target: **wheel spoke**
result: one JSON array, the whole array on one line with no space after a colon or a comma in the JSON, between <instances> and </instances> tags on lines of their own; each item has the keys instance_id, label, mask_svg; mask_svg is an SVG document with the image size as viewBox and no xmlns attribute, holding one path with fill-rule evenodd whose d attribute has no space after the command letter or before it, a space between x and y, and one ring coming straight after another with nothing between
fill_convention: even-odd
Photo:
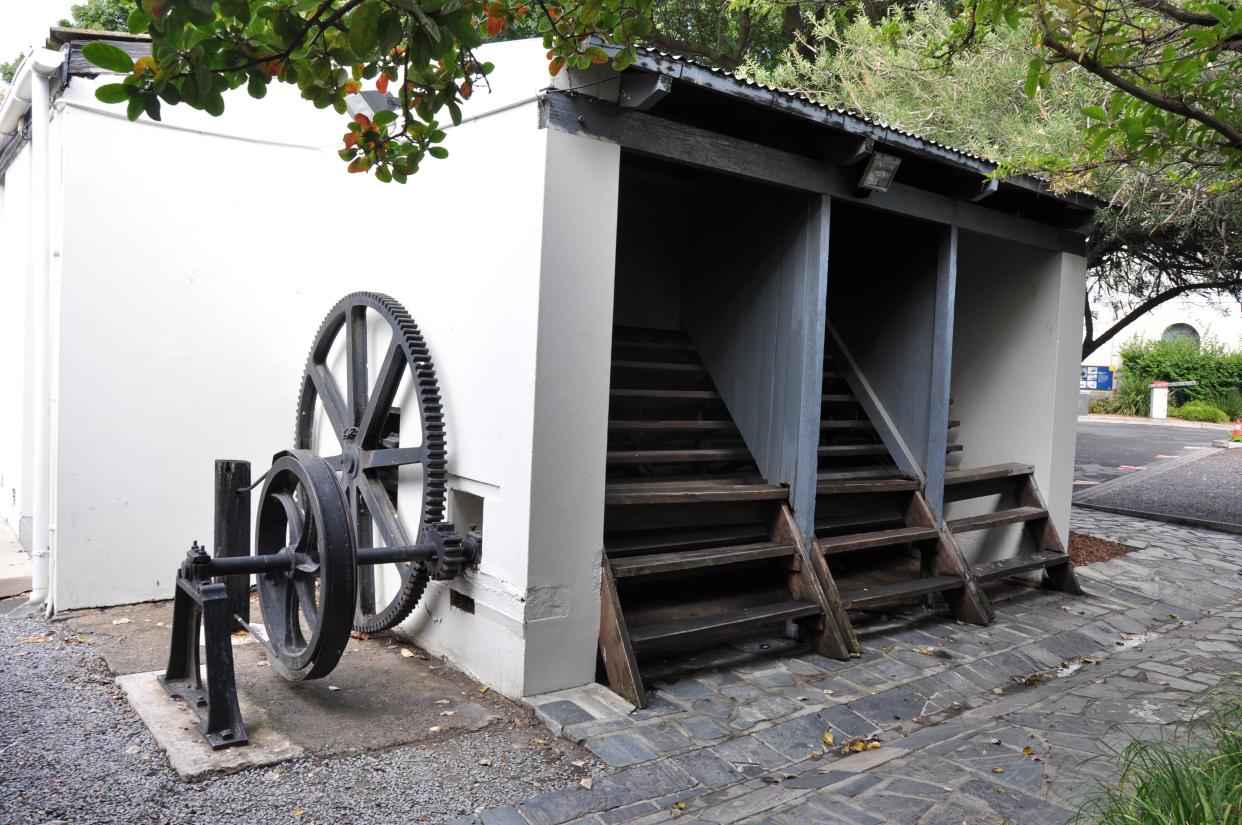
<instances>
[{"instance_id":1,"label":"wheel spoke","mask_svg":"<svg viewBox=\"0 0 1242 825\"><path fill-rule=\"evenodd\" d=\"M387 418L388 412L391 408L406 368L404 354L398 342L394 339L390 345L377 375L375 385L367 400L359 422L360 435L359 442L364 448L374 446L384 434L381 430Z\"/></svg>"},{"instance_id":2,"label":"wheel spoke","mask_svg":"<svg viewBox=\"0 0 1242 825\"><path fill-rule=\"evenodd\" d=\"M375 522L384 541L387 546L398 546L410 544L406 531L392 502L382 484L378 480L363 476L364 482L359 485L366 506Z\"/></svg>"},{"instance_id":3,"label":"wheel spoke","mask_svg":"<svg viewBox=\"0 0 1242 825\"><path fill-rule=\"evenodd\" d=\"M424 460L426 453L422 446L410 448L389 448L366 451L362 458L363 470L373 470L413 464L421 464Z\"/></svg>"},{"instance_id":4,"label":"wheel spoke","mask_svg":"<svg viewBox=\"0 0 1242 825\"><path fill-rule=\"evenodd\" d=\"M319 606L315 594L314 579L308 577L300 576L293 580L302 615L313 632L319 622Z\"/></svg>"},{"instance_id":5,"label":"wheel spoke","mask_svg":"<svg viewBox=\"0 0 1242 825\"><path fill-rule=\"evenodd\" d=\"M357 483L351 483L348 492L349 502L357 547L370 547L373 543L373 523ZM362 565L357 568L357 611L364 616L373 616L376 608L376 590L375 585L377 577L374 565Z\"/></svg>"},{"instance_id":6,"label":"wheel spoke","mask_svg":"<svg viewBox=\"0 0 1242 825\"><path fill-rule=\"evenodd\" d=\"M284 645L287 650L294 651L305 643L301 633L299 621L299 602L293 581L286 581L282 589L284 597L283 616L285 624L284 631Z\"/></svg>"},{"instance_id":7,"label":"wheel spoke","mask_svg":"<svg viewBox=\"0 0 1242 825\"><path fill-rule=\"evenodd\" d=\"M345 443L344 431L347 427L352 426L352 418L349 414L337 383L324 363L313 363L310 367L310 375L318 396L323 404L327 417L332 425L337 438L341 445Z\"/></svg>"},{"instance_id":8,"label":"wheel spoke","mask_svg":"<svg viewBox=\"0 0 1242 825\"><path fill-rule=\"evenodd\" d=\"M347 359L347 389L349 400L350 422L352 426L359 426L368 403L368 392L369 386L366 307L362 305L357 305L350 308L347 314L346 335Z\"/></svg>"},{"instance_id":9,"label":"wheel spoke","mask_svg":"<svg viewBox=\"0 0 1242 825\"><path fill-rule=\"evenodd\" d=\"M281 504L285 511L288 528L288 544L296 549L301 547L304 531L303 514L293 495L287 492L278 492L273 495Z\"/></svg>"}]
</instances>

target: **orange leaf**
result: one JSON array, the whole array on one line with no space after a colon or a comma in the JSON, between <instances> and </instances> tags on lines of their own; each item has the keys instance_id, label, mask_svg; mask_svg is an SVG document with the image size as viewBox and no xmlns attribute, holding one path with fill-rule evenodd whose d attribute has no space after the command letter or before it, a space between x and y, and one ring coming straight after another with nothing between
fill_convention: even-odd
<instances>
[{"instance_id":1,"label":"orange leaf","mask_svg":"<svg viewBox=\"0 0 1242 825\"><path fill-rule=\"evenodd\" d=\"M345 94L356 94L361 91L361 84L359 81L351 79L342 84L341 89Z\"/></svg>"},{"instance_id":2,"label":"orange leaf","mask_svg":"<svg viewBox=\"0 0 1242 825\"><path fill-rule=\"evenodd\" d=\"M555 76L561 71L565 64L565 60L560 57L556 57L549 65L549 74Z\"/></svg>"},{"instance_id":3,"label":"orange leaf","mask_svg":"<svg viewBox=\"0 0 1242 825\"><path fill-rule=\"evenodd\" d=\"M606 54L598 53L592 53L589 58L593 64L603 64L609 62L609 58Z\"/></svg>"},{"instance_id":4,"label":"orange leaf","mask_svg":"<svg viewBox=\"0 0 1242 825\"><path fill-rule=\"evenodd\" d=\"M389 79L386 74L380 74L376 81L376 90L382 93L386 93L388 89Z\"/></svg>"},{"instance_id":5,"label":"orange leaf","mask_svg":"<svg viewBox=\"0 0 1242 825\"><path fill-rule=\"evenodd\" d=\"M459 90L460 96L464 99L470 99L472 92L472 84L468 81L462 83Z\"/></svg>"},{"instance_id":6,"label":"orange leaf","mask_svg":"<svg viewBox=\"0 0 1242 825\"><path fill-rule=\"evenodd\" d=\"M361 125L365 127L371 126L371 121L368 116L362 113L359 113L354 116L354 121Z\"/></svg>"},{"instance_id":7,"label":"orange leaf","mask_svg":"<svg viewBox=\"0 0 1242 825\"><path fill-rule=\"evenodd\" d=\"M346 148L352 148L358 144L358 133L350 132L344 136L344 144Z\"/></svg>"},{"instance_id":8,"label":"orange leaf","mask_svg":"<svg viewBox=\"0 0 1242 825\"><path fill-rule=\"evenodd\" d=\"M359 157L349 164L347 171L350 173L357 173L366 172L369 167L369 163L365 160L367 159Z\"/></svg>"},{"instance_id":9,"label":"orange leaf","mask_svg":"<svg viewBox=\"0 0 1242 825\"><path fill-rule=\"evenodd\" d=\"M494 37L498 35L503 31L505 24L503 17L492 16L487 19L487 29L488 35Z\"/></svg>"}]
</instances>

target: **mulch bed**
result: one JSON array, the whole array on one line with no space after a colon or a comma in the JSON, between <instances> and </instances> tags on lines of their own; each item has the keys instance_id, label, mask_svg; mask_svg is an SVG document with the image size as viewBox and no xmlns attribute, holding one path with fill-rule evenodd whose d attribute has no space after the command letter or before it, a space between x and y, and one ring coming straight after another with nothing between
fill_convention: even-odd
<instances>
[{"instance_id":1,"label":"mulch bed","mask_svg":"<svg viewBox=\"0 0 1242 825\"><path fill-rule=\"evenodd\" d=\"M1132 552L1137 548L1074 532L1070 532L1069 554L1073 563L1077 565L1082 565L1105 561Z\"/></svg>"}]
</instances>

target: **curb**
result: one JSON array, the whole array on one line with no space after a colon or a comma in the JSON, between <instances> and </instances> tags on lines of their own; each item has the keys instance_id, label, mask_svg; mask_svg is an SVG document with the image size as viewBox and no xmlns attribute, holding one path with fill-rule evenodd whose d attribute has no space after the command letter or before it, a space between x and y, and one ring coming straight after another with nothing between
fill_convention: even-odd
<instances>
[{"instance_id":1,"label":"curb","mask_svg":"<svg viewBox=\"0 0 1242 825\"><path fill-rule=\"evenodd\" d=\"M1124 508L1073 501L1072 507L1077 507L1131 517L1163 522L1236 534L1242 534L1242 524L1199 519L1171 514L1131 510Z\"/></svg>"},{"instance_id":2,"label":"curb","mask_svg":"<svg viewBox=\"0 0 1242 825\"><path fill-rule=\"evenodd\" d=\"M1231 431L1232 424L1219 424L1207 422L1198 422L1184 421L1172 418L1160 420L1127 416L1120 416L1097 414L1090 414L1077 416L1079 423L1102 423L1125 424L1141 426L1165 426L1192 429L1203 429Z\"/></svg>"}]
</instances>

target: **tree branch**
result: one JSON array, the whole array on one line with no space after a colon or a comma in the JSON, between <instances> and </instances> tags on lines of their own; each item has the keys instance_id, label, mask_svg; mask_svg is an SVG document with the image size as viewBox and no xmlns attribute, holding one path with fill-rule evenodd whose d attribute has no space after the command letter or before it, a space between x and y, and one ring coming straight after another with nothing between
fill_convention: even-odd
<instances>
[{"instance_id":1,"label":"tree branch","mask_svg":"<svg viewBox=\"0 0 1242 825\"><path fill-rule=\"evenodd\" d=\"M1203 290L1237 288L1242 286L1242 279L1227 281L1190 284L1185 284L1169 288L1146 300L1117 321L1097 338L1092 339L1090 335L1091 329L1089 324L1083 341L1082 356L1083 360L1115 337L1137 318L1166 302L1185 293ZM1087 313L1089 317L1090 311L1088 299Z\"/></svg>"}]
</instances>

